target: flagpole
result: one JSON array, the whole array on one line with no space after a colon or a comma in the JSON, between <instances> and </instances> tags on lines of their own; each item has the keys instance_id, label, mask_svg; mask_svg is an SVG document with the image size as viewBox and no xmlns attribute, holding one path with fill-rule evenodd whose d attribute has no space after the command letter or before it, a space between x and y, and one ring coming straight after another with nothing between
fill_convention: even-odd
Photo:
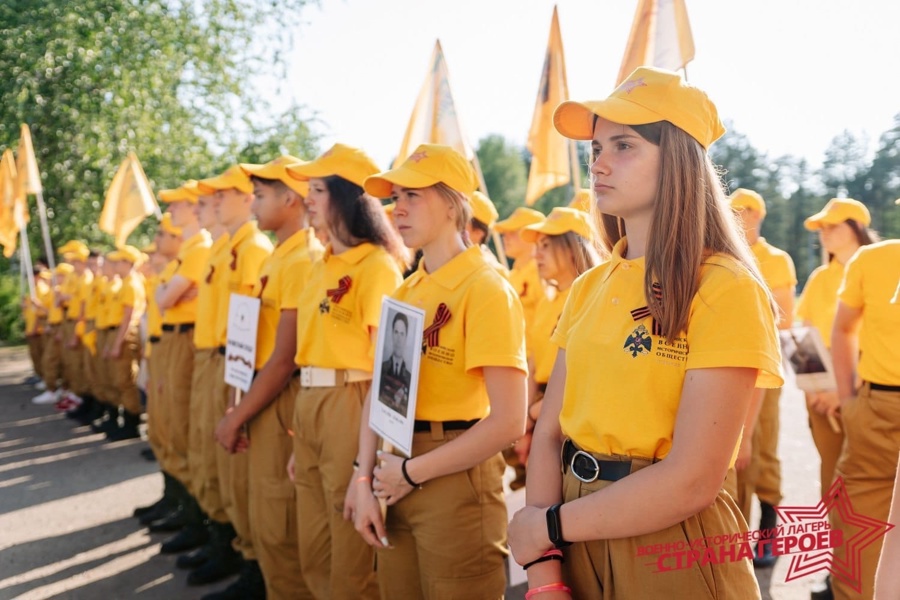
<instances>
[{"instance_id":1,"label":"flagpole","mask_svg":"<svg viewBox=\"0 0 900 600\"><path fill-rule=\"evenodd\" d=\"M577 145L576 141L573 139L569 139L569 151L572 170L572 174L573 196L581 190L581 184L580 169L578 160Z\"/></svg>"},{"instance_id":2,"label":"flagpole","mask_svg":"<svg viewBox=\"0 0 900 600\"><path fill-rule=\"evenodd\" d=\"M30 298L36 298L34 274L26 230L24 226L20 230L20 258L21 268L28 285Z\"/></svg>"},{"instance_id":3,"label":"flagpole","mask_svg":"<svg viewBox=\"0 0 900 600\"><path fill-rule=\"evenodd\" d=\"M46 253L47 263L51 271L55 269L56 263L53 248L50 237L45 203L43 198L42 189L35 194L37 202L40 221L42 234Z\"/></svg>"}]
</instances>

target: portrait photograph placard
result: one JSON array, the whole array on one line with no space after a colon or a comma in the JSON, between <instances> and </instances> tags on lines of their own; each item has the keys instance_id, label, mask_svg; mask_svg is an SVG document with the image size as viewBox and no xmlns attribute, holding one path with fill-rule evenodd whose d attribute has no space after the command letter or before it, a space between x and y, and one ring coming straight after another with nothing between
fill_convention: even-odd
<instances>
[{"instance_id":1,"label":"portrait photograph placard","mask_svg":"<svg viewBox=\"0 0 900 600\"><path fill-rule=\"evenodd\" d=\"M836 383L830 354L817 330L813 327L803 326L779 331L783 355L786 363L794 375L797 387L805 391L830 391L836 389Z\"/></svg>"},{"instance_id":2,"label":"portrait photograph placard","mask_svg":"<svg viewBox=\"0 0 900 600\"><path fill-rule=\"evenodd\" d=\"M260 299L233 293L230 295L227 328L227 338L225 360L225 373L224 378L226 383L245 392L249 390L253 378L255 366L258 321L260 309Z\"/></svg>"},{"instance_id":3,"label":"portrait photograph placard","mask_svg":"<svg viewBox=\"0 0 900 600\"><path fill-rule=\"evenodd\" d=\"M416 399L421 359L421 341L423 333L425 314L422 309L385 297L383 301L376 348L376 355L371 394L369 427L407 456L411 456L411 449L416 409Z\"/></svg>"}]
</instances>

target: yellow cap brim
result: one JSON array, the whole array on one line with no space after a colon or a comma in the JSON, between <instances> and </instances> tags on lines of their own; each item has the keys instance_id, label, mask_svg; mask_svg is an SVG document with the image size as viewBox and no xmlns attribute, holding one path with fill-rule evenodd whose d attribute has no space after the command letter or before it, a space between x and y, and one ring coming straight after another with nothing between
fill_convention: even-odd
<instances>
[{"instance_id":1,"label":"yellow cap brim","mask_svg":"<svg viewBox=\"0 0 900 600\"><path fill-rule=\"evenodd\" d=\"M252 194L252 184L247 180L240 180L228 175L220 175L208 179L200 180L197 185L199 191L203 194L212 194L218 191L234 189L246 194Z\"/></svg>"},{"instance_id":2,"label":"yellow cap brim","mask_svg":"<svg viewBox=\"0 0 900 600\"><path fill-rule=\"evenodd\" d=\"M250 177L255 176L264 179L275 180L280 181L304 198L309 195L309 185L308 180L301 180L289 175L284 164L280 165L264 164L253 164L243 163L238 166Z\"/></svg>"},{"instance_id":3,"label":"yellow cap brim","mask_svg":"<svg viewBox=\"0 0 900 600\"><path fill-rule=\"evenodd\" d=\"M587 224L580 221L561 220L547 220L542 223L523 228L520 232L520 236L526 243L535 243L540 234L549 235L561 235L571 231L587 239L591 239L591 231Z\"/></svg>"},{"instance_id":4,"label":"yellow cap brim","mask_svg":"<svg viewBox=\"0 0 900 600\"><path fill-rule=\"evenodd\" d=\"M554 112L553 118L554 124L558 132L565 137L577 140L591 140L593 136L594 117L600 117L615 123L627 125L635 125L646 124L666 120L664 117L646 108L616 97L610 97L603 101L587 102L566 101L560 104Z\"/></svg>"},{"instance_id":5,"label":"yellow cap brim","mask_svg":"<svg viewBox=\"0 0 900 600\"><path fill-rule=\"evenodd\" d=\"M367 193L378 198L387 198L391 196L394 185L405 188L418 189L429 187L438 183L440 179L401 167L376 175L368 177L364 182L364 188Z\"/></svg>"},{"instance_id":6,"label":"yellow cap brim","mask_svg":"<svg viewBox=\"0 0 900 600\"><path fill-rule=\"evenodd\" d=\"M196 204L199 197L180 188L175 189L161 190L159 193L159 200L165 203L170 204L178 202L188 202L192 204Z\"/></svg>"}]
</instances>

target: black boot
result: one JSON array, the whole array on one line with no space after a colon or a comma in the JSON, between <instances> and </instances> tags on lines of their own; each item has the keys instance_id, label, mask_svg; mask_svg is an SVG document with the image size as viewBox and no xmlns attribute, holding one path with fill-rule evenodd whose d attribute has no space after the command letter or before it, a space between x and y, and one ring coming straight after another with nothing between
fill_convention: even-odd
<instances>
[{"instance_id":1,"label":"black boot","mask_svg":"<svg viewBox=\"0 0 900 600\"><path fill-rule=\"evenodd\" d=\"M769 568L773 567L777 559L772 550L772 546L774 531L769 531L769 537L763 537L757 544L754 550L753 566L757 568ZM761 533L767 530L774 530L777 525L777 515L773 506L760 500L761 514L759 529ZM768 540L763 545L762 553L759 552L759 545L763 539Z\"/></svg>"},{"instance_id":2,"label":"black boot","mask_svg":"<svg viewBox=\"0 0 900 600\"><path fill-rule=\"evenodd\" d=\"M144 459L152 462L156 461L156 457L151 447L146 447L148 448L143 448L140 452L140 454Z\"/></svg>"},{"instance_id":3,"label":"black boot","mask_svg":"<svg viewBox=\"0 0 900 600\"><path fill-rule=\"evenodd\" d=\"M207 543L190 553L180 555L176 560L175 566L180 569L192 570L200 567L210 560L211 553L212 553L210 540ZM209 525L207 525L208 538L211 535Z\"/></svg>"},{"instance_id":4,"label":"black boot","mask_svg":"<svg viewBox=\"0 0 900 600\"><path fill-rule=\"evenodd\" d=\"M183 501L184 497L189 496L189 494L181 482L174 477L170 477L171 495L175 505L174 509L162 517L148 524L148 528L150 533L167 532L173 532L178 531L187 524L188 518Z\"/></svg>"},{"instance_id":5,"label":"black boot","mask_svg":"<svg viewBox=\"0 0 900 600\"><path fill-rule=\"evenodd\" d=\"M265 583L258 562L254 560L247 560L242 567L239 578L229 586L223 590L203 596L202 600L266 600L266 592Z\"/></svg>"},{"instance_id":6,"label":"black boot","mask_svg":"<svg viewBox=\"0 0 900 600\"><path fill-rule=\"evenodd\" d=\"M174 489L172 483L173 477L166 472L162 472L164 484L163 496L157 501L150 505L134 508L133 516L140 519L141 524L146 525L163 517L177 507L177 501L175 498Z\"/></svg>"},{"instance_id":7,"label":"black boot","mask_svg":"<svg viewBox=\"0 0 900 600\"><path fill-rule=\"evenodd\" d=\"M198 547L208 541L208 534L206 526L206 518L194 497L185 489L180 499L183 509L183 515L185 519L185 525L178 534L162 544L160 550L160 554L172 554L184 552Z\"/></svg>"},{"instance_id":8,"label":"black boot","mask_svg":"<svg viewBox=\"0 0 900 600\"><path fill-rule=\"evenodd\" d=\"M123 422L122 426L115 430L107 433L107 441L119 441L140 438L140 433L138 429L140 422L140 415L123 410Z\"/></svg>"},{"instance_id":9,"label":"black boot","mask_svg":"<svg viewBox=\"0 0 900 600\"><path fill-rule=\"evenodd\" d=\"M104 415L100 418L94 421L91 426L91 430L95 433L102 433L107 434L113 431L119 427L118 422L118 407L113 407L106 404L104 411Z\"/></svg>"},{"instance_id":10,"label":"black boot","mask_svg":"<svg viewBox=\"0 0 900 600\"><path fill-rule=\"evenodd\" d=\"M65 416L71 419L79 420L83 417L92 412L95 402L94 398L88 394L84 394L82 397L82 402L76 408L66 411Z\"/></svg>"},{"instance_id":11,"label":"black boot","mask_svg":"<svg viewBox=\"0 0 900 600\"><path fill-rule=\"evenodd\" d=\"M89 396L90 401L87 412L74 418L80 425L89 425L94 421L101 418L105 412L105 406L98 400L94 396Z\"/></svg>"},{"instance_id":12,"label":"black boot","mask_svg":"<svg viewBox=\"0 0 900 600\"><path fill-rule=\"evenodd\" d=\"M209 557L207 561L190 573L187 579L188 585L195 586L206 585L219 581L239 572L241 568L243 560L239 554L233 549L231 543L236 535L234 530L230 523L220 523L210 520L210 528Z\"/></svg>"}]
</instances>

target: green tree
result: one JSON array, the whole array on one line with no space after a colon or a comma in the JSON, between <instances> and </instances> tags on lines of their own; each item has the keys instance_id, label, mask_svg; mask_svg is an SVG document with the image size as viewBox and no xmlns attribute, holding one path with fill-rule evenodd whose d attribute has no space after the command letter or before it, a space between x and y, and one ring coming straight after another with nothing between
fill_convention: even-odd
<instances>
[{"instance_id":1,"label":"green tree","mask_svg":"<svg viewBox=\"0 0 900 600\"><path fill-rule=\"evenodd\" d=\"M858 176L860 190L858 199L867 205L872 215L873 226L886 238L900 238L900 207L895 206L895 200L900 197L900 113L894 117L893 127L881 135L875 157L864 173Z\"/></svg>"},{"instance_id":2,"label":"green tree","mask_svg":"<svg viewBox=\"0 0 900 600\"><path fill-rule=\"evenodd\" d=\"M503 136L492 134L480 139L476 152L481 167L488 193L497 209L501 219L505 218L514 211L516 207L523 205L527 180L527 171L520 149L506 140Z\"/></svg>"}]
</instances>

